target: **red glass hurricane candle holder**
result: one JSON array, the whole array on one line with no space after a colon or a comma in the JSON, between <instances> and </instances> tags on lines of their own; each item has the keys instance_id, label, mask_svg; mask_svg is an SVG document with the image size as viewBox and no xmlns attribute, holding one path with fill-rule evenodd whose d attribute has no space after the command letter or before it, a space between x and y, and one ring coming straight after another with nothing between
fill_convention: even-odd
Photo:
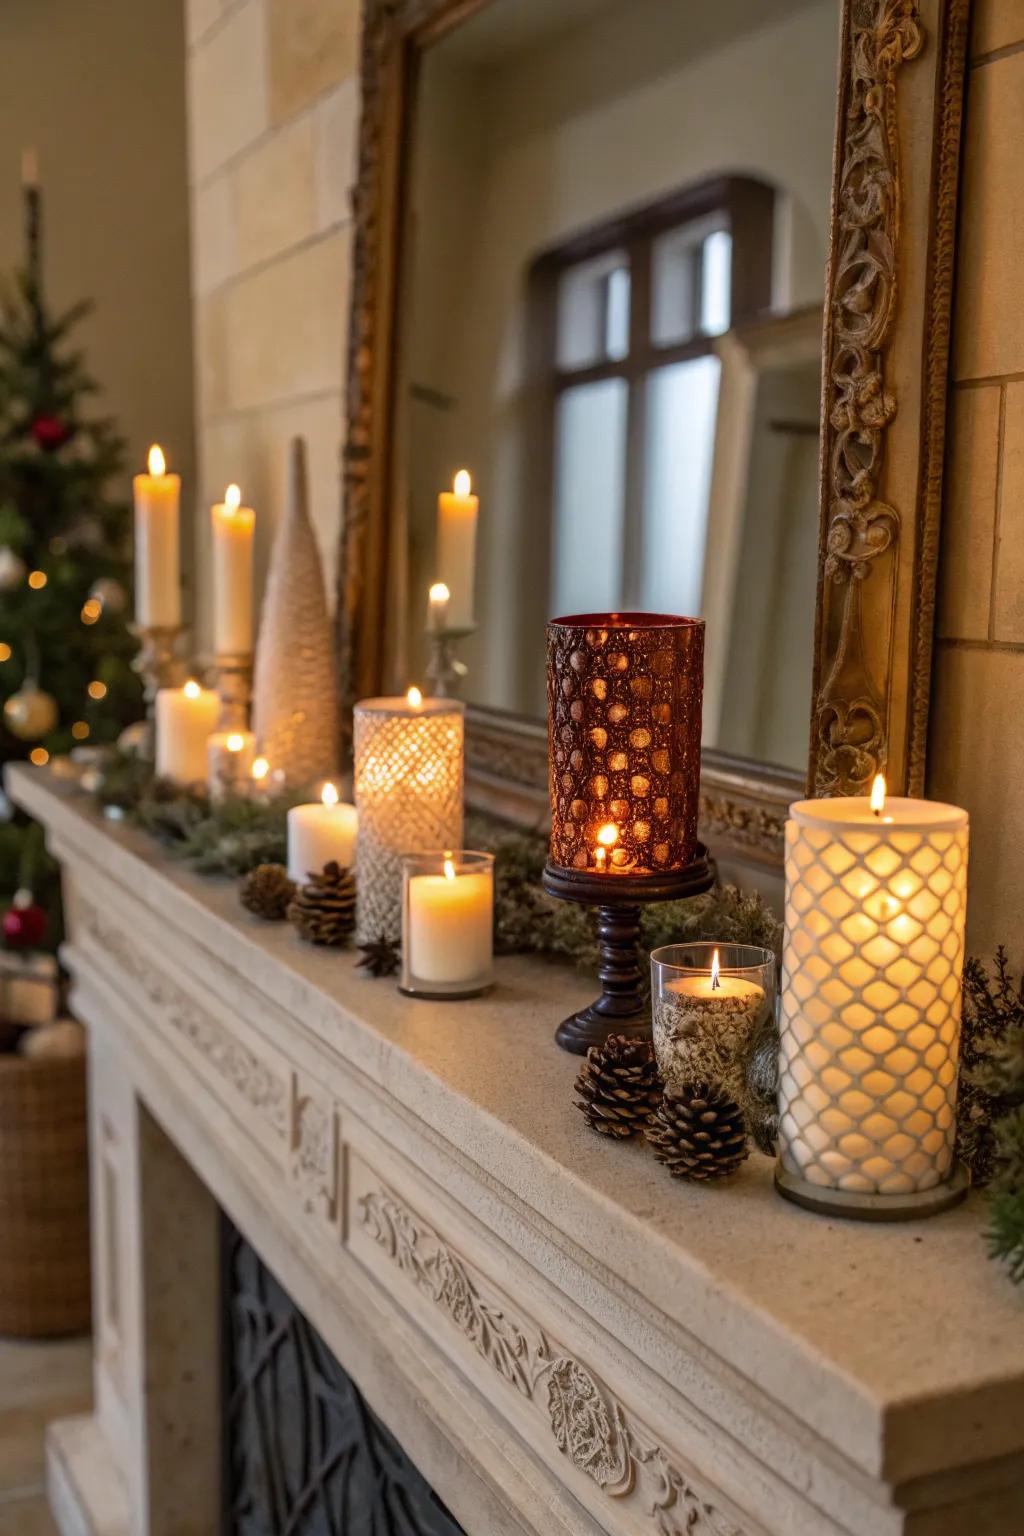
<instances>
[{"instance_id":1,"label":"red glass hurricane candle holder","mask_svg":"<svg viewBox=\"0 0 1024 1536\"><path fill-rule=\"evenodd\" d=\"M661 614L615 613L576 615L552 620L548 626L549 772L552 832L543 885L552 895L597 906L602 997L561 1024L555 1036L561 1046L581 1054L613 1032L640 1035L651 1032L645 969L638 955L642 904L697 894L709 888L713 879L704 847L697 841L704 627L702 620Z\"/></svg>"}]
</instances>

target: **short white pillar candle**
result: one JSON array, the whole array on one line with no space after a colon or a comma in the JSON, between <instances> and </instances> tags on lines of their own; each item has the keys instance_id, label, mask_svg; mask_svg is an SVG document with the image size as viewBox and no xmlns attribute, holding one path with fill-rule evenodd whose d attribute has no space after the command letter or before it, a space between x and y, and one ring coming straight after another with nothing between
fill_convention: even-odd
<instances>
[{"instance_id":1,"label":"short white pillar candle","mask_svg":"<svg viewBox=\"0 0 1024 1536\"><path fill-rule=\"evenodd\" d=\"M786 917L781 996L779 1189L801 1203L831 1207L851 1215L922 1214L958 1197L960 1180L952 1184L967 883L968 816L958 807L917 799L884 797L884 781L878 780L873 796L803 801L792 805L786 828Z\"/></svg>"},{"instance_id":2,"label":"short white pillar candle","mask_svg":"<svg viewBox=\"0 0 1024 1536\"><path fill-rule=\"evenodd\" d=\"M404 885L401 990L412 995L459 997L477 995L491 983L493 966L493 855L466 851L449 851L408 856L404 861Z\"/></svg>"},{"instance_id":3,"label":"short white pillar candle","mask_svg":"<svg viewBox=\"0 0 1024 1536\"><path fill-rule=\"evenodd\" d=\"M207 740L216 728L220 712L220 701L216 691L204 689L194 680L189 680L182 688L160 689L156 697L155 722L155 768L157 777L165 778L181 784L203 783L207 773Z\"/></svg>"},{"instance_id":4,"label":"short white pillar candle","mask_svg":"<svg viewBox=\"0 0 1024 1536\"><path fill-rule=\"evenodd\" d=\"M346 870L354 866L358 818L355 806L340 802L336 788L331 782L323 787L321 801L295 806L287 812L287 866L290 879L304 884L312 874L319 875L326 864L333 861Z\"/></svg>"}]
</instances>

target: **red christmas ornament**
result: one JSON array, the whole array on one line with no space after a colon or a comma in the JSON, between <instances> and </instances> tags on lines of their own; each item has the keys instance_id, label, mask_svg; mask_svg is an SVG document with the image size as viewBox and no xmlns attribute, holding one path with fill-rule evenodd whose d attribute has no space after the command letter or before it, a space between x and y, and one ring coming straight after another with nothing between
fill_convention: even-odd
<instances>
[{"instance_id":1,"label":"red christmas ornament","mask_svg":"<svg viewBox=\"0 0 1024 1536\"><path fill-rule=\"evenodd\" d=\"M64 420L54 414L42 413L31 421L30 431L33 438L40 448L49 451L55 451L67 442L71 434L71 429Z\"/></svg>"},{"instance_id":2,"label":"red christmas ornament","mask_svg":"<svg viewBox=\"0 0 1024 1536\"><path fill-rule=\"evenodd\" d=\"M47 915L44 909L31 901L25 905L14 905L4 914L2 924L4 937L7 947L14 949L31 949L39 946L45 937L47 926Z\"/></svg>"}]
</instances>

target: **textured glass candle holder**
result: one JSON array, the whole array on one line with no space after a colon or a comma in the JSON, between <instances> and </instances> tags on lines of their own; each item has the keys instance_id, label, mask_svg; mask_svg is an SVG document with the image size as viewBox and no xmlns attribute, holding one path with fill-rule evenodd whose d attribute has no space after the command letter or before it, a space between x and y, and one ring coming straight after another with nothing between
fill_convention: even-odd
<instances>
[{"instance_id":1,"label":"textured glass candle holder","mask_svg":"<svg viewBox=\"0 0 1024 1536\"><path fill-rule=\"evenodd\" d=\"M697 841L704 627L701 620L660 614L582 614L552 620L547 628L549 773L552 832L544 885L549 894L598 907L600 999L561 1023L555 1037L561 1046L581 1054L613 1033L650 1035L650 1010L638 948L641 906L646 902L676 899L706 890L713 881L704 850Z\"/></svg>"},{"instance_id":2,"label":"textured glass candle holder","mask_svg":"<svg viewBox=\"0 0 1024 1536\"><path fill-rule=\"evenodd\" d=\"M798 802L792 807L786 830L786 910L781 992L778 1188L783 1195L813 1209L865 1219L903 1219L931 1214L962 1198L967 1180L953 1159L967 881L968 819L956 806L891 798L877 817L862 798Z\"/></svg>"},{"instance_id":3,"label":"textured glass candle holder","mask_svg":"<svg viewBox=\"0 0 1024 1536\"><path fill-rule=\"evenodd\" d=\"M355 799L358 816L357 852L357 943L367 943L384 937L397 941L401 931L402 889L402 855L413 852L458 847L462 840L464 732L463 705L457 701L430 699L411 704L406 697L364 699L354 709Z\"/></svg>"},{"instance_id":4,"label":"textured glass candle holder","mask_svg":"<svg viewBox=\"0 0 1024 1536\"><path fill-rule=\"evenodd\" d=\"M405 856L403 862L402 943L401 991L414 997L455 999L479 996L493 981L494 855L468 850L442 850Z\"/></svg>"},{"instance_id":5,"label":"textured glass candle holder","mask_svg":"<svg viewBox=\"0 0 1024 1536\"><path fill-rule=\"evenodd\" d=\"M667 1089L699 1082L722 1086L741 1107L746 1097L745 1078L747 1059L758 1030L775 1014L775 954L758 946L696 942L661 947L651 953L653 1037L660 1075Z\"/></svg>"}]
</instances>

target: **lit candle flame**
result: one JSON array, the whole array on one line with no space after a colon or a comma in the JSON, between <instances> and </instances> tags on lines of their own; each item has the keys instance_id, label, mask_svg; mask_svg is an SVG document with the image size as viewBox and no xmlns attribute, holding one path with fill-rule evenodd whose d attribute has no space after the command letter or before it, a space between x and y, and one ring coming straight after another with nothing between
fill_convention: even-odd
<instances>
[{"instance_id":1,"label":"lit candle flame","mask_svg":"<svg viewBox=\"0 0 1024 1536\"><path fill-rule=\"evenodd\" d=\"M606 848L610 848L616 844L619 836L618 829L614 824L606 824L599 829L597 836L598 842Z\"/></svg>"},{"instance_id":2,"label":"lit candle flame","mask_svg":"<svg viewBox=\"0 0 1024 1536\"><path fill-rule=\"evenodd\" d=\"M447 880L454 880L456 877L456 873L453 860L449 857L446 857L443 862L444 873Z\"/></svg>"},{"instance_id":3,"label":"lit candle flame","mask_svg":"<svg viewBox=\"0 0 1024 1536\"><path fill-rule=\"evenodd\" d=\"M240 487L236 484L232 483L227 486L224 495L224 504L227 509L232 512L236 511L239 507L241 503L241 494Z\"/></svg>"},{"instance_id":4,"label":"lit candle flame","mask_svg":"<svg viewBox=\"0 0 1024 1536\"><path fill-rule=\"evenodd\" d=\"M416 686L412 686L407 690L406 701L409 706L413 708L419 708L422 703L422 694L420 689Z\"/></svg>"},{"instance_id":5,"label":"lit candle flame","mask_svg":"<svg viewBox=\"0 0 1024 1536\"><path fill-rule=\"evenodd\" d=\"M185 684L183 690L186 697L190 699L195 699L199 698L201 691L200 684L193 679L189 679Z\"/></svg>"},{"instance_id":6,"label":"lit candle flame","mask_svg":"<svg viewBox=\"0 0 1024 1536\"><path fill-rule=\"evenodd\" d=\"M253 779L260 781L267 777L269 770L269 761L264 757L258 757L253 761L251 772Z\"/></svg>"},{"instance_id":7,"label":"lit candle flame","mask_svg":"<svg viewBox=\"0 0 1024 1536\"><path fill-rule=\"evenodd\" d=\"M450 599L450 591L446 584L442 582L438 582L431 585L429 589L429 598L432 603L447 603Z\"/></svg>"},{"instance_id":8,"label":"lit candle flame","mask_svg":"<svg viewBox=\"0 0 1024 1536\"><path fill-rule=\"evenodd\" d=\"M455 474L453 482L453 490L455 495L459 497L468 497L471 493L471 485L472 485L470 473L466 470L462 469Z\"/></svg>"},{"instance_id":9,"label":"lit candle flame","mask_svg":"<svg viewBox=\"0 0 1024 1536\"><path fill-rule=\"evenodd\" d=\"M720 989L720 967L719 950L716 948L713 953L710 975L711 977L711 989L714 990Z\"/></svg>"},{"instance_id":10,"label":"lit candle flame","mask_svg":"<svg viewBox=\"0 0 1024 1536\"><path fill-rule=\"evenodd\" d=\"M238 753L242 751L244 746L244 737L239 733L232 733L227 737L226 746L228 751L232 753Z\"/></svg>"},{"instance_id":11,"label":"lit candle flame","mask_svg":"<svg viewBox=\"0 0 1024 1536\"><path fill-rule=\"evenodd\" d=\"M880 816L885 806L886 790L886 783L884 775L879 772L874 779L870 795L870 808L875 816Z\"/></svg>"},{"instance_id":12,"label":"lit candle flame","mask_svg":"<svg viewBox=\"0 0 1024 1536\"><path fill-rule=\"evenodd\" d=\"M164 453L158 444L153 444L150 448L148 454L148 471L150 475L155 477L164 475L166 470L166 462Z\"/></svg>"},{"instance_id":13,"label":"lit candle flame","mask_svg":"<svg viewBox=\"0 0 1024 1536\"><path fill-rule=\"evenodd\" d=\"M321 796L322 802L325 806L334 806L338 804L339 798L338 791L332 782L329 781L324 785Z\"/></svg>"}]
</instances>

